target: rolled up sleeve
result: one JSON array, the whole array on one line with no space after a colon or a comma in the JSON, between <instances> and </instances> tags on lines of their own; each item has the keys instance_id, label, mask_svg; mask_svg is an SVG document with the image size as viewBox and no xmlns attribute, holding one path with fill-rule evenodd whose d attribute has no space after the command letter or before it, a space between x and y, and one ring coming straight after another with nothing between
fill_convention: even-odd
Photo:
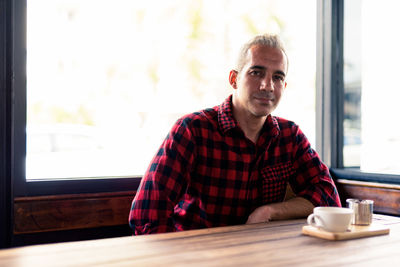
<instances>
[{"instance_id":1,"label":"rolled up sleeve","mask_svg":"<svg viewBox=\"0 0 400 267\"><path fill-rule=\"evenodd\" d=\"M310 143L298 127L296 130L296 147L294 151L294 167L296 172L291 181L290 181L292 188L296 195L304 198L308 200L315 206L341 206L339 195L337 189L333 180L329 173L329 169L321 160L316 151L312 149Z\"/></svg>"},{"instance_id":2,"label":"rolled up sleeve","mask_svg":"<svg viewBox=\"0 0 400 267\"><path fill-rule=\"evenodd\" d=\"M144 234L170 232L178 230L175 225L173 215L175 206L183 194L186 188L189 174L195 156L194 145L191 134L185 124L185 121L180 120L174 126L164 141L151 163L142 179L136 194L132 202L129 218L129 223L135 235Z\"/></svg>"}]
</instances>

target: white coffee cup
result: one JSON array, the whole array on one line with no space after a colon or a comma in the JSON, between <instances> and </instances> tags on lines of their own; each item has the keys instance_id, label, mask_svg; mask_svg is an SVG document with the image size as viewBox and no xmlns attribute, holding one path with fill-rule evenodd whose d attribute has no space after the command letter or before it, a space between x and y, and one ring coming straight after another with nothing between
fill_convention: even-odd
<instances>
[{"instance_id":1,"label":"white coffee cup","mask_svg":"<svg viewBox=\"0 0 400 267\"><path fill-rule=\"evenodd\" d=\"M350 208L330 207L315 207L313 210L313 214L310 214L307 219L307 223L315 227L321 228L324 230L332 232L345 232L349 228L354 211Z\"/></svg>"}]
</instances>

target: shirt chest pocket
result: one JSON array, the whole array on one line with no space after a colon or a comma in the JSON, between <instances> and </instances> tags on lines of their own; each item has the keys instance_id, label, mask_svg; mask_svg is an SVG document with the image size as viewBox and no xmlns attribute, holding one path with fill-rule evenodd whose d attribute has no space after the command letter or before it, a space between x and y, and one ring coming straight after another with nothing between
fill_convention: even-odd
<instances>
[{"instance_id":1,"label":"shirt chest pocket","mask_svg":"<svg viewBox=\"0 0 400 267\"><path fill-rule=\"evenodd\" d=\"M262 184L262 200L263 204L265 204L283 201L285 196L287 184L289 180L290 176L292 176L294 172L292 164L289 162L284 163L280 163L275 165L269 166L261 170Z\"/></svg>"}]
</instances>

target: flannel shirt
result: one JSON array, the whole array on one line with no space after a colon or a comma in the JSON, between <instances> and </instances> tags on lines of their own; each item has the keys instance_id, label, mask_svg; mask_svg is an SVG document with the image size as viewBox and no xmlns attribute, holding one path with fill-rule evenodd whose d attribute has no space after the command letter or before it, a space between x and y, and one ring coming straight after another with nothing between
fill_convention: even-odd
<instances>
[{"instance_id":1,"label":"flannel shirt","mask_svg":"<svg viewBox=\"0 0 400 267\"><path fill-rule=\"evenodd\" d=\"M129 217L129 223L135 234L159 233L192 229L240 224L245 223L253 210L262 205L283 201L288 183L290 184L295 194L308 200L316 206L341 206L337 190L326 165L323 164L305 136L295 123L275 116L268 116L256 144L248 140L232 115L232 96L229 96L221 105L187 115L178 120L166 137L143 177L137 192L133 200Z\"/></svg>"}]
</instances>

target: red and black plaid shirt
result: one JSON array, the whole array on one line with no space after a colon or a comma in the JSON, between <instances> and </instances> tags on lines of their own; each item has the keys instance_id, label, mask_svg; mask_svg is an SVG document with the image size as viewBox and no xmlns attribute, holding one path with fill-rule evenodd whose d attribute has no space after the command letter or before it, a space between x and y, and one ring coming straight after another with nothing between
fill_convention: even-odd
<instances>
[{"instance_id":1,"label":"red and black plaid shirt","mask_svg":"<svg viewBox=\"0 0 400 267\"><path fill-rule=\"evenodd\" d=\"M141 181L140 186L132 203L129 219L130 225L136 234L177 231L191 229L239 224L245 223L250 213L259 206L284 200L287 184L289 182L296 195L307 199L316 206L340 206L340 200L335 186L329 174L328 168L321 161L307 139L296 124L278 117L268 116L256 145L246 138L232 114L232 100L231 95L225 102L216 107L187 115L178 120L162 144Z\"/></svg>"}]
</instances>

